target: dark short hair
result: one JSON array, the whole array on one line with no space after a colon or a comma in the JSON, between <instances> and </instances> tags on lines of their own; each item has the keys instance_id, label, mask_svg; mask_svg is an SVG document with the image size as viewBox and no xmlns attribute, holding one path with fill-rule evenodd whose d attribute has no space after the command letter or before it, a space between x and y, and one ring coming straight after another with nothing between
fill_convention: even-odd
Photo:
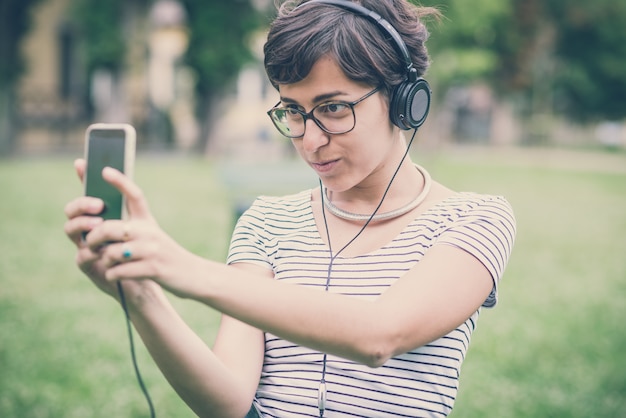
<instances>
[{"instance_id":1,"label":"dark short hair","mask_svg":"<svg viewBox=\"0 0 626 418\"><path fill-rule=\"evenodd\" d=\"M324 56L331 56L349 79L373 86L380 86L387 94L406 77L405 62L394 43L375 23L350 11L332 5L317 3L308 5L301 0L287 0L278 5L278 15L271 25L264 48L266 72L275 89L280 84L291 84L304 79L318 60ZM377 13L397 30L405 43L419 76L425 73L430 63L425 43L429 34L421 19L426 16L439 16L437 9L417 7L404 0L363 0L355 2Z\"/></svg>"}]
</instances>

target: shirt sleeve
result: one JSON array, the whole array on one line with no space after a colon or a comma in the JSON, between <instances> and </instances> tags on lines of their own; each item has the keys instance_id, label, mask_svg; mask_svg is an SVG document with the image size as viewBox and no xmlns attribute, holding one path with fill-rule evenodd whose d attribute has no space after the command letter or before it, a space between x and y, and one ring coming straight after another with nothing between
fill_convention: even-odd
<instances>
[{"instance_id":1,"label":"shirt sleeve","mask_svg":"<svg viewBox=\"0 0 626 418\"><path fill-rule=\"evenodd\" d=\"M512 207L506 199L500 196L486 196L481 200L473 202L441 236L438 242L458 247L472 255L484 265L491 275L493 282L493 289L482 306L487 307L494 307L497 302L498 285L510 257L516 233L516 223Z\"/></svg>"},{"instance_id":2,"label":"shirt sleeve","mask_svg":"<svg viewBox=\"0 0 626 418\"><path fill-rule=\"evenodd\" d=\"M255 264L271 268L271 264L267 255L265 241L265 215L263 209L263 204L261 199L256 199L251 206L241 215L236 224L231 240L227 258L227 264L232 264L242 262Z\"/></svg>"}]
</instances>

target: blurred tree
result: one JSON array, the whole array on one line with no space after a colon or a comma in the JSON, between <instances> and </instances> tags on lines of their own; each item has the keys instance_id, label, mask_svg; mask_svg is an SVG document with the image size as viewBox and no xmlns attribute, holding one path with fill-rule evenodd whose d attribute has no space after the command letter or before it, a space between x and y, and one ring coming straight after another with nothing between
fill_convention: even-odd
<instances>
[{"instance_id":1,"label":"blurred tree","mask_svg":"<svg viewBox=\"0 0 626 418\"><path fill-rule=\"evenodd\" d=\"M24 63L19 50L20 41L27 32L30 26L29 11L40 0L0 0L0 88L5 88L16 80L24 68Z\"/></svg>"},{"instance_id":2,"label":"blurred tree","mask_svg":"<svg viewBox=\"0 0 626 418\"><path fill-rule=\"evenodd\" d=\"M430 27L434 35L428 44L433 58L432 71L429 75L444 92L450 85L485 81L497 92L510 98L515 97L523 105L520 109L525 115L531 112L554 111L582 122L604 119L620 119L626 117L626 66L626 1L600 0L592 2L581 0L476 0L472 2L461 0L449 0L443 7L439 0L421 0L420 4L440 7L445 17L441 25Z\"/></svg>"},{"instance_id":3,"label":"blurred tree","mask_svg":"<svg viewBox=\"0 0 626 418\"><path fill-rule=\"evenodd\" d=\"M214 114L212 105L237 76L241 67L252 58L250 47L250 37L259 27L261 21L259 12L253 7L250 0L217 0L209 2L205 0L179 0L186 10L189 35L189 45L184 59L186 64L193 69L195 75L197 102L197 112L203 128L198 148L204 149ZM90 73L98 68L104 68L114 73L121 69L126 49L122 24L130 2L140 6L147 14L151 0L135 0L131 2L122 0L79 0L75 12L76 19L84 36L87 66Z\"/></svg>"},{"instance_id":4,"label":"blurred tree","mask_svg":"<svg viewBox=\"0 0 626 418\"><path fill-rule=\"evenodd\" d=\"M451 0L441 7L436 0L424 0L419 3L439 7L445 17L441 25L430 28L434 35L428 44L433 58L433 78L446 87L452 84L464 84L480 80L487 82L498 92L507 93L522 91L529 88L533 82L534 60L545 23L540 0L478 0L471 2L460 0Z\"/></svg>"},{"instance_id":5,"label":"blurred tree","mask_svg":"<svg viewBox=\"0 0 626 418\"><path fill-rule=\"evenodd\" d=\"M121 81L120 75L125 65L126 56L127 58L129 26L133 24L131 20L133 13L144 13L150 0L73 0L71 4L70 17L72 25L80 40L80 56L88 85L84 90L84 107L93 117L93 112L98 110L96 104L97 100L94 96L91 89L95 74L105 74L110 77L111 87L115 91ZM111 96L112 101L119 98Z\"/></svg>"},{"instance_id":6,"label":"blurred tree","mask_svg":"<svg viewBox=\"0 0 626 418\"><path fill-rule=\"evenodd\" d=\"M190 32L190 41L186 56L186 62L196 73L196 87L198 116L202 124L202 133L197 147L199 151L204 151L212 124L219 112L214 107L215 101L236 78L242 66L253 59L251 48L251 37L259 28L262 22L262 14L254 7L250 0L218 0L210 2L203 0L181 0L188 12L188 24Z\"/></svg>"},{"instance_id":7,"label":"blurred tree","mask_svg":"<svg viewBox=\"0 0 626 418\"><path fill-rule=\"evenodd\" d=\"M499 58L495 46L499 36L497 23L506 20L506 16L511 15L511 0L477 0L470 2L463 0L451 0L442 5L439 0L425 0L418 3L427 6L434 6L440 9L444 16L442 22L435 26L429 26L433 35L427 43L433 59L432 73L428 77L435 80L442 87L448 87L453 84L463 84L481 79L491 80L498 67Z\"/></svg>"},{"instance_id":8,"label":"blurred tree","mask_svg":"<svg viewBox=\"0 0 626 418\"><path fill-rule=\"evenodd\" d=\"M551 20L556 27L555 54L557 58L557 70L554 75L554 84L556 91L557 109L582 122L604 119L620 120L626 117L626 39L626 2L611 0L596 0L592 2L577 0L562 1L558 0L548 0L545 4Z\"/></svg>"},{"instance_id":9,"label":"blurred tree","mask_svg":"<svg viewBox=\"0 0 626 418\"><path fill-rule=\"evenodd\" d=\"M119 70L123 62L125 50L124 40L121 25L123 18L123 0L109 0L105 1L95 0L80 0L74 2L73 19L82 37L86 67L89 73L99 68L105 68L115 72Z\"/></svg>"},{"instance_id":10,"label":"blurred tree","mask_svg":"<svg viewBox=\"0 0 626 418\"><path fill-rule=\"evenodd\" d=\"M13 133L14 114L15 110L13 102L15 83L24 69L24 64L19 48L20 42L29 29L30 21L29 11L40 0L0 0L0 155L8 154L13 150L14 132Z\"/></svg>"}]
</instances>

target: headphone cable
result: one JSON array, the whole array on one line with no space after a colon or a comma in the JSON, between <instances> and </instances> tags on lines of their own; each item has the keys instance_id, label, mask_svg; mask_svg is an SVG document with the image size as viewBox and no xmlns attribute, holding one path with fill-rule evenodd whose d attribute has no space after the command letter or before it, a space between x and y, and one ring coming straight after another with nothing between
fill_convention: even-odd
<instances>
[{"instance_id":1,"label":"headphone cable","mask_svg":"<svg viewBox=\"0 0 626 418\"><path fill-rule=\"evenodd\" d=\"M333 265L336 258L362 234L366 228L371 222L382 205L385 198L392 184L409 152L417 132L417 128L415 128L405 151L384 192L378 205L365 223L353 238L344 245L337 253L333 254L332 247L324 202L324 192L321 177L319 180L320 185L321 205L322 213L328 245L330 258L327 273L327 277L324 291L328 292L330 284ZM322 366L322 373L318 389L318 399L319 417L323 418L326 407L326 401L327 397L326 390L326 379L327 353L323 353Z\"/></svg>"},{"instance_id":2,"label":"headphone cable","mask_svg":"<svg viewBox=\"0 0 626 418\"><path fill-rule=\"evenodd\" d=\"M138 383L148 404L151 418L155 418L156 415L152 400L142 378L138 365L136 355L132 327L124 292L120 281L117 281L117 288L120 299L121 305L123 309L125 317L130 347L130 350L133 366Z\"/></svg>"}]
</instances>

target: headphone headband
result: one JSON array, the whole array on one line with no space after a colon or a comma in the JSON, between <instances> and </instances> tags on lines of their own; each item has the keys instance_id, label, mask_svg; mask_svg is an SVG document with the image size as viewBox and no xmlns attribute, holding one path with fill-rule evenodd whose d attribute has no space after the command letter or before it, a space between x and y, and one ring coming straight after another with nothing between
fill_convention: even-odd
<instances>
[{"instance_id":1,"label":"headphone headband","mask_svg":"<svg viewBox=\"0 0 626 418\"><path fill-rule=\"evenodd\" d=\"M407 48L400 35L394 27L377 13L360 5L348 0L310 0L298 6L296 9L304 5L305 4L316 3L332 5L352 12L366 18L374 23L393 39L394 44L404 59L406 67L407 77L412 83L418 79L417 72L414 67Z\"/></svg>"}]
</instances>

